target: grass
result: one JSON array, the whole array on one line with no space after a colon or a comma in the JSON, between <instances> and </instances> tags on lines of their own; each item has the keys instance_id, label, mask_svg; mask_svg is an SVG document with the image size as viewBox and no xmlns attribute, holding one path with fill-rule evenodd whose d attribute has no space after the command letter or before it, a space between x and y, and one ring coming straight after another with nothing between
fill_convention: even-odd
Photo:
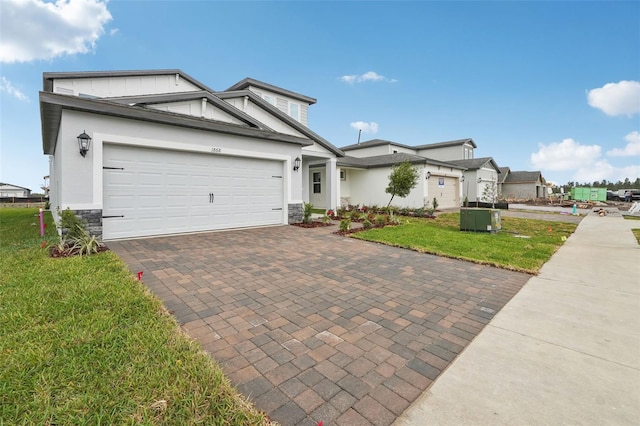
<instances>
[{"instance_id":1,"label":"grass","mask_svg":"<svg viewBox=\"0 0 640 426\"><path fill-rule=\"evenodd\" d=\"M268 424L267 420L232 387L220 368L197 344L182 333L174 320L141 283L135 280L122 261L112 251L86 257L50 258L42 247L36 209L0 209L0 365L0 424L106 424L255 425ZM51 216L47 214L46 240L53 241L57 239Z\"/></svg>"},{"instance_id":2,"label":"grass","mask_svg":"<svg viewBox=\"0 0 640 426\"><path fill-rule=\"evenodd\" d=\"M570 223L503 217L501 221L502 230L497 234L468 232L459 231L460 219L459 213L440 214L436 219L401 218L404 225L371 230L355 233L353 237L428 253L535 274L563 243L565 239L575 231L577 225ZM530 238L518 238L518 236Z\"/></svg>"}]
</instances>

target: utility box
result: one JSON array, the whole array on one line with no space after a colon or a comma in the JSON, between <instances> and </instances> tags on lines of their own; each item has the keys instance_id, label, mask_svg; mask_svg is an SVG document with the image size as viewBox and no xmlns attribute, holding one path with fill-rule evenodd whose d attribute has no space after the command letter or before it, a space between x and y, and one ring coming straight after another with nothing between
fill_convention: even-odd
<instances>
[{"instance_id":1,"label":"utility box","mask_svg":"<svg viewBox=\"0 0 640 426\"><path fill-rule=\"evenodd\" d=\"M460 230L463 231L486 232L497 233L501 228L501 211L497 209L473 208L460 208Z\"/></svg>"}]
</instances>

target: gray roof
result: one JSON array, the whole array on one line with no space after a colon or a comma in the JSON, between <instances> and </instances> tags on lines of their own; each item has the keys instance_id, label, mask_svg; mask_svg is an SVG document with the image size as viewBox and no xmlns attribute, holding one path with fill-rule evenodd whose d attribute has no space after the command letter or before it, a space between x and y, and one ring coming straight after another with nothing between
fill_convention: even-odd
<instances>
[{"instance_id":1,"label":"gray roof","mask_svg":"<svg viewBox=\"0 0 640 426\"><path fill-rule=\"evenodd\" d=\"M340 157L344 156L343 152L328 141L317 134L304 125L283 112L276 107L249 90L239 90L235 91L216 92L215 94L218 98L223 99L248 96L254 103L270 113L276 116L287 124L336 155Z\"/></svg>"},{"instance_id":2,"label":"gray roof","mask_svg":"<svg viewBox=\"0 0 640 426\"><path fill-rule=\"evenodd\" d=\"M211 93L207 91L193 91L189 92L183 92L167 94L131 96L105 98L100 98L102 99L124 104L132 105L133 104L140 106L163 103L167 103L183 101L206 99L217 107L247 124L265 130L273 130L259 121Z\"/></svg>"},{"instance_id":3,"label":"gray roof","mask_svg":"<svg viewBox=\"0 0 640 426\"><path fill-rule=\"evenodd\" d=\"M439 142L435 143L425 144L413 147L415 149L422 149L435 148L451 146L455 146L462 145L466 143L470 143L474 148L478 148L474 141L470 138L465 138L467 139L462 139L449 141Z\"/></svg>"},{"instance_id":4,"label":"gray roof","mask_svg":"<svg viewBox=\"0 0 640 426\"><path fill-rule=\"evenodd\" d=\"M339 148L343 151L347 151L362 148L379 146L386 145L391 145L411 149L415 148L410 146L398 143L391 141L378 139L370 140L355 144L346 146Z\"/></svg>"},{"instance_id":5,"label":"gray roof","mask_svg":"<svg viewBox=\"0 0 640 426\"><path fill-rule=\"evenodd\" d=\"M471 138L466 139L462 139L435 143L426 144L415 146L411 146L387 140L377 139L370 140L356 144L349 145L341 148L343 151L347 151L362 148L386 145L391 145L414 150L434 148L462 145L469 142L475 149L477 146Z\"/></svg>"},{"instance_id":6,"label":"gray roof","mask_svg":"<svg viewBox=\"0 0 640 426\"><path fill-rule=\"evenodd\" d=\"M214 90L205 85L182 71L178 69L160 69L156 70L137 70L115 71L94 71L72 72L47 72L43 73L43 90L49 92L53 92L53 79L60 79L93 78L96 77L121 77L140 76L163 75L172 75L179 74L183 78L203 90L214 92Z\"/></svg>"},{"instance_id":7,"label":"gray roof","mask_svg":"<svg viewBox=\"0 0 640 426\"><path fill-rule=\"evenodd\" d=\"M0 186L8 186L19 189L23 189L29 191L31 191L31 189L8 183L0 182Z\"/></svg>"},{"instance_id":8,"label":"gray roof","mask_svg":"<svg viewBox=\"0 0 640 426\"><path fill-rule=\"evenodd\" d=\"M44 154L54 154L63 109L79 111L123 118L209 131L295 144L302 146L309 146L313 144L307 139L272 131L268 131L247 126L228 123L136 106L124 105L111 101L100 99L89 99L46 92L39 92L40 103L43 149Z\"/></svg>"},{"instance_id":9,"label":"gray roof","mask_svg":"<svg viewBox=\"0 0 640 426\"><path fill-rule=\"evenodd\" d=\"M502 184L506 179L510 172L510 168L508 167L500 167L499 170L501 175L500 179Z\"/></svg>"},{"instance_id":10,"label":"gray roof","mask_svg":"<svg viewBox=\"0 0 640 426\"><path fill-rule=\"evenodd\" d=\"M539 179L542 183L542 177L540 171L511 171L507 177L504 181L504 183L526 183L537 182Z\"/></svg>"},{"instance_id":11,"label":"gray roof","mask_svg":"<svg viewBox=\"0 0 640 426\"><path fill-rule=\"evenodd\" d=\"M285 89L251 78L247 77L225 90L226 91L234 91L247 89L250 85L261 89L266 90L280 94L289 97L300 100L309 104L314 104L318 101L314 98L310 97Z\"/></svg>"},{"instance_id":12,"label":"gray roof","mask_svg":"<svg viewBox=\"0 0 640 426\"><path fill-rule=\"evenodd\" d=\"M488 164L492 166L498 173L501 173L499 167L492 157L484 157L480 158L461 160L451 160L447 162L463 167L469 170L477 170L483 167Z\"/></svg>"},{"instance_id":13,"label":"gray roof","mask_svg":"<svg viewBox=\"0 0 640 426\"><path fill-rule=\"evenodd\" d=\"M404 153L394 153L392 154L387 154L362 158L349 156L346 156L337 160L337 165L343 167L363 168L363 169L392 166L407 161L413 164L425 164L448 167L464 170L466 168L452 164L452 162L446 162L435 160L420 156Z\"/></svg>"}]
</instances>

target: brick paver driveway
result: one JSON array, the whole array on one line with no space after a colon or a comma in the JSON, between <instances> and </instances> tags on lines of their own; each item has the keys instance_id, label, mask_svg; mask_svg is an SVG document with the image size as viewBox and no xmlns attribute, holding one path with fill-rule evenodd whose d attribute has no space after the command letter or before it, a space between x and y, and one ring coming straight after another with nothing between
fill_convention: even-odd
<instances>
[{"instance_id":1,"label":"brick paver driveway","mask_svg":"<svg viewBox=\"0 0 640 426\"><path fill-rule=\"evenodd\" d=\"M362 424L389 425L426 389L531 276L524 274L438 257L334 235L335 227L304 229L292 226L275 227L114 242L108 244L130 267L133 272L144 271L143 281L174 315L188 333L219 361L234 385L272 418L284 425L316 424L358 425Z\"/></svg>"}]
</instances>

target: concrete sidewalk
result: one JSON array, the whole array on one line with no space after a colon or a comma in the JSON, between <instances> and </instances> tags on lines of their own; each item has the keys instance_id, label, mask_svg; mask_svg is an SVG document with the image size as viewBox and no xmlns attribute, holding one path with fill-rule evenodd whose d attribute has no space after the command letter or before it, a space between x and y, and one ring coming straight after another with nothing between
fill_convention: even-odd
<instances>
[{"instance_id":1,"label":"concrete sidewalk","mask_svg":"<svg viewBox=\"0 0 640 426\"><path fill-rule=\"evenodd\" d=\"M531 278L519 293L511 300L425 393L416 400L394 424L399 426L418 425L627 425L640 425L640 249L630 229L640 227L640 221L626 220L617 215L601 217L591 213L581 222L577 230L542 269L539 276Z\"/></svg>"}]
</instances>

